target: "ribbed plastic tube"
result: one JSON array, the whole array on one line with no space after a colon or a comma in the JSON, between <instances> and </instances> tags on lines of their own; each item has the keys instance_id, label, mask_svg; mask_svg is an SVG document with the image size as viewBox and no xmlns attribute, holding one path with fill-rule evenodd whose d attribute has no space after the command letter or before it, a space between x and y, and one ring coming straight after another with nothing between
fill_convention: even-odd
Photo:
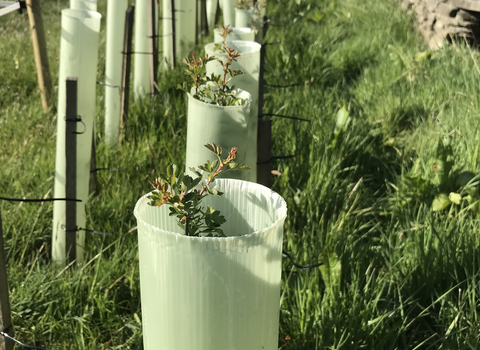
<instances>
[{"instance_id":1,"label":"ribbed plastic tube","mask_svg":"<svg viewBox=\"0 0 480 350\"><path fill-rule=\"evenodd\" d=\"M278 194L261 185L232 179L219 179L213 183L226 194L222 197L209 196L204 199L204 203L220 211L227 219L223 229L227 237L188 237L182 233L174 217L170 217L167 205L156 207L148 206L148 194L138 201L134 211L138 226L140 277L144 350L187 350L278 350L278 338L283 225L287 214L286 202Z\"/></svg>"},{"instance_id":2,"label":"ribbed plastic tube","mask_svg":"<svg viewBox=\"0 0 480 350\"><path fill-rule=\"evenodd\" d=\"M134 52L143 52L144 54L134 54L134 96L136 100L142 98L146 95L151 93L150 88L150 67L149 54L145 54L149 52L150 48L149 49L148 27L150 22L148 17L149 13L149 0L136 0L135 11Z\"/></svg>"},{"instance_id":3,"label":"ribbed plastic tube","mask_svg":"<svg viewBox=\"0 0 480 350\"><path fill-rule=\"evenodd\" d=\"M215 18L218 4L218 0L206 0L206 7L208 28L210 31L214 28L215 24Z\"/></svg>"},{"instance_id":4,"label":"ribbed plastic tube","mask_svg":"<svg viewBox=\"0 0 480 350\"><path fill-rule=\"evenodd\" d=\"M87 10L93 11L97 11L97 0L70 0L70 9Z\"/></svg>"},{"instance_id":5,"label":"ribbed plastic tube","mask_svg":"<svg viewBox=\"0 0 480 350\"><path fill-rule=\"evenodd\" d=\"M230 171L224 174L225 177L256 182L256 160L257 128L258 122L257 117L253 118L250 108L251 102L251 95L247 92L238 89L237 97L246 98L249 100L244 106L227 106L223 107L203 102L192 97L192 95L188 94L187 133L186 156L186 172L192 174L188 168L204 164L208 160L213 161L217 159L214 153L203 146L206 144L214 143L221 146L225 157L233 146L238 148L237 162L245 163L251 170L241 170Z\"/></svg>"},{"instance_id":6,"label":"ribbed plastic tube","mask_svg":"<svg viewBox=\"0 0 480 350\"><path fill-rule=\"evenodd\" d=\"M252 9L241 9L235 8L235 21L236 27L247 27L251 29L252 25L257 29L257 33L255 35L255 41L262 44L263 38L263 17L266 13L266 9L264 7L259 15Z\"/></svg>"},{"instance_id":7,"label":"ribbed plastic tube","mask_svg":"<svg viewBox=\"0 0 480 350\"><path fill-rule=\"evenodd\" d=\"M229 25L231 27L243 27L241 26L237 26L235 22L235 12L236 0L222 0L223 4L223 8L222 8L224 23L225 26Z\"/></svg>"},{"instance_id":8,"label":"ribbed plastic tube","mask_svg":"<svg viewBox=\"0 0 480 350\"><path fill-rule=\"evenodd\" d=\"M227 37L227 42L236 41L240 40L241 41L255 41L255 33L252 29L248 28L239 28L233 27L235 28L228 28L232 30ZM221 28L216 28L214 31L214 42L216 43L223 42L223 36L222 38L223 29Z\"/></svg>"},{"instance_id":9,"label":"ribbed plastic tube","mask_svg":"<svg viewBox=\"0 0 480 350\"><path fill-rule=\"evenodd\" d=\"M86 219L85 208L89 195L90 164L93 128L95 119L96 103L96 79L98 52L98 40L101 17L99 13L91 11L64 9L62 13L60 49L60 59L58 93L58 106L56 146L56 162L54 192L55 198L65 198L65 176L66 170L65 145L66 81L67 77L78 77L77 108L77 114L81 117L82 123L77 123L77 132L84 132L76 136L77 140L77 198L83 201L77 204L77 226L85 227ZM53 233L52 252L53 260L62 264L66 263L65 244L65 232L62 228L65 223L65 201L55 201L53 212ZM82 263L84 258L85 233L81 230L77 235L77 262Z\"/></svg>"},{"instance_id":10,"label":"ribbed plastic tube","mask_svg":"<svg viewBox=\"0 0 480 350\"><path fill-rule=\"evenodd\" d=\"M125 15L127 7L127 0L108 0L107 9L106 52L105 82L108 86L105 87L105 131L106 143L114 148L118 143L120 124L121 84L121 80L123 59L123 43L124 37ZM111 86L118 86L118 88L110 87Z\"/></svg>"},{"instance_id":11,"label":"ribbed plastic tube","mask_svg":"<svg viewBox=\"0 0 480 350\"><path fill-rule=\"evenodd\" d=\"M197 0L175 0L175 17L176 53L176 59L179 60L189 54L193 50L195 45L196 25L196 12ZM167 35L163 39L163 55L166 68L170 67L172 59L172 21L168 19L162 19L163 25L163 35ZM171 18L171 0L165 0L163 3L163 17Z\"/></svg>"}]
</instances>

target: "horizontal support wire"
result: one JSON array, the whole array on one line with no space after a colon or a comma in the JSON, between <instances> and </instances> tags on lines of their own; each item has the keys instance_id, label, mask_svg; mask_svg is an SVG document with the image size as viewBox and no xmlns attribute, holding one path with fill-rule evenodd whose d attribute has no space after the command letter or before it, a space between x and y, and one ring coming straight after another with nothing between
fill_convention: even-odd
<instances>
[{"instance_id":1,"label":"horizontal support wire","mask_svg":"<svg viewBox=\"0 0 480 350\"><path fill-rule=\"evenodd\" d=\"M258 162L255 164L266 164L278 159L288 159L296 157L298 155L289 155L285 156L273 156L271 157L267 160L263 162Z\"/></svg>"},{"instance_id":2,"label":"horizontal support wire","mask_svg":"<svg viewBox=\"0 0 480 350\"><path fill-rule=\"evenodd\" d=\"M27 349L48 350L46 348L38 346L33 346L25 344L19 341L6 333L6 330L2 331L0 331L0 335L1 335L6 338Z\"/></svg>"},{"instance_id":3,"label":"horizontal support wire","mask_svg":"<svg viewBox=\"0 0 480 350\"><path fill-rule=\"evenodd\" d=\"M286 85L276 85L268 84L264 83L265 88L266 87L279 88L285 88L299 86L303 85L302 83L298 83Z\"/></svg>"},{"instance_id":4,"label":"horizontal support wire","mask_svg":"<svg viewBox=\"0 0 480 350\"><path fill-rule=\"evenodd\" d=\"M164 37L173 36L173 33L168 33L170 34L160 35L155 35L147 36L145 37L149 38Z\"/></svg>"},{"instance_id":5,"label":"horizontal support wire","mask_svg":"<svg viewBox=\"0 0 480 350\"><path fill-rule=\"evenodd\" d=\"M276 114L270 113L266 113L259 116L262 117L267 116L278 117L288 119L304 121L309 122L311 122L311 120L297 117L288 116Z\"/></svg>"},{"instance_id":6,"label":"horizontal support wire","mask_svg":"<svg viewBox=\"0 0 480 350\"><path fill-rule=\"evenodd\" d=\"M160 20L173 20L173 18L161 17L157 18ZM177 21L179 20L174 20Z\"/></svg>"},{"instance_id":7,"label":"horizontal support wire","mask_svg":"<svg viewBox=\"0 0 480 350\"><path fill-rule=\"evenodd\" d=\"M311 265L300 265L296 263L293 259L286 251L282 250L282 254L286 256L292 263L294 266L300 269L310 269L318 267L324 265L324 263L319 263Z\"/></svg>"},{"instance_id":8,"label":"horizontal support wire","mask_svg":"<svg viewBox=\"0 0 480 350\"><path fill-rule=\"evenodd\" d=\"M107 171L105 170L114 171L125 171L128 169L120 168L112 168L114 167L110 168L106 167L107 168L97 168L90 171L90 173L93 173L99 171Z\"/></svg>"},{"instance_id":9,"label":"horizontal support wire","mask_svg":"<svg viewBox=\"0 0 480 350\"><path fill-rule=\"evenodd\" d=\"M151 52L137 52L133 51L129 52L122 52L124 51L120 52L125 55L130 54L130 55L133 54L147 54L151 55L155 53ZM163 53L163 51L158 51L157 54Z\"/></svg>"},{"instance_id":10,"label":"horizontal support wire","mask_svg":"<svg viewBox=\"0 0 480 350\"><path fill-rule=\"evenodd\" d=\"M83 231L92 233L105 236L110 235L116 235L119 233L117 232L103 232L95 230L83 228L77 226L77 228L73 230L67 230L65 226L63 225L61 225L62 230L66 232L76 232Z\"/></svg>"},{"instance_id":11,"label":"horizontal support wire","mask_svg":"<svg viewBox=\"0 0 480 350\"><path fill-rule=\"evenodd\" d=\"M4 200L14 202L43 202L62 201L70 201L81 202L83 201L79 199L65 198L57 198L37 199L28 199L14 198L4 197L0 197L0 200Z\"/></svg>"}]
</instances>

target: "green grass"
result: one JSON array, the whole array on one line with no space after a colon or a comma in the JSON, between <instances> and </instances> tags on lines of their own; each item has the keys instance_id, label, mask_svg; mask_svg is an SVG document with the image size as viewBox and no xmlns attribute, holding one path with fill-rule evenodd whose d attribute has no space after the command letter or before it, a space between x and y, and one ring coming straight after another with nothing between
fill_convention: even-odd
<instances>
[{"instance_id":1,"label":"green grass","mask_svg":"<svg viewBox=\"0 0 480 350\"><path fill-rule=\"evenodd\" d=\"M273 119L274 155L296 154L295 158L275 161L274 168L282 174L275 177L273 188L289 203L284 246L301 263L329 262L322 269L299 271L284 261L279 346L283 349L480 349L480 327L478 303L480 296L480 231L478 202L474 202L479 170L480 75L477 66L480 55L458 42L431 54L412 27L412 17L400 10L396 1L345 0L332 5L327 0L270 1L268 12L273 19L266 40L282 42L268 47L265 78L268 83L281 85L300 82L302 86L283 89L265 88L265 112L310 118L310 123L281 119ZM16 337L23 342L58 349L142 349L142 336L136 232L127 232L136 225L132 212L136 200L150 189L149 182L158 170L171 163L184 164L186 107L184 95L175 86L184 79L181 68L161 75L161 95L131 105L127 139L120 152L111 152L103 143L103 87L97 87L97 167L126 168L125 172L99 172L99 194L88 203L87 227L121 233L116 237L87 236L87 264L77 269L59 270L51 264L52 204L0 203L6 244L10 293ZM56 110L43 114L38 93L27 17L12 13L0 19L0 192L2 196L40 198L53 189ZM53 82L58 80L60 13L68 1L42 1ZM430 208L436 195L452 192L473 196L471 204L466 200L438 212ZM334 137L337 112L346 105L350 120ZM105 39L102 31L97 80L103 81ZM458 184L459 173L467 171L476 176L468 185ZM99 11L105 14L105 3L99 3Z\"/></svg>"}]
</instances>

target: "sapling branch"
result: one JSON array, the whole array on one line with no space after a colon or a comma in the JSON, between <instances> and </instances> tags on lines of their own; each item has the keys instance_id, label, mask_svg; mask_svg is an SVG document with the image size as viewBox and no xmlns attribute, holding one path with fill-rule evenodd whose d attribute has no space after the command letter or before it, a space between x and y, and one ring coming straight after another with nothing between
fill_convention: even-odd
<instances>
[{"instance_id":1,"label":"sapling branch","mask_svg":"<svg viewBox=\"0 0 480 350\"><path fill-rule=\"evenodd\" d=\"M225 159L221 158L222 152L222 148L212 143L204 146L216 154L217 160L200 165L196 168L189 168L197 176L195 179L185 174L176 175L177 169L176 165L170 165L167 169L167 177L159 177L151 183L154 188L159 190L148 197L150 200L149 205L161 207L164 204L169 204L170 216L176 216L180 227L184 230L186 236L198 236L202 235L213 236L225 236L220 227L226 220L224 216L218 211L208 206L206 209L201 206L201 202L206 196L211 195L222 196L223 193L209 186L215 181L217 176L231 170L244 170L249 168L243 164L234 162L238 153L236 147L233 147ZM205 181L204 174L208 174Z\"/></svg>"},{"instance_id":2,"label":"sapling branch","mask_svg":"<svg viewBox=\"0 0 480 350\"><path fill-rule=\"evenodd\" d=\"M194 92L193 97L204 102L222 106L243 105L248 99L237 98L234 85L230 87L226 84L235 76L244 73L243 70L232 70L229 68L232 62L237 60L240 55L237 50L227 47L226 40L227 36L232 30L225 26L222 34L224 39L223 44L215 44L215 49L227 54L225 62L214 56L208 56L208 55L196 57L193 53L181 61L189 67L185 70L185 74L191 77L193 81L190 87L186 82L182 85L178 85L178 88L188 93ZM219 75L212 74L211 76L206 76L206 64L212 61L218 61L221 65L223 70L223 74ZM227 74L230 74L230 78L227 80Z\"/></svg>"}]
</instances>

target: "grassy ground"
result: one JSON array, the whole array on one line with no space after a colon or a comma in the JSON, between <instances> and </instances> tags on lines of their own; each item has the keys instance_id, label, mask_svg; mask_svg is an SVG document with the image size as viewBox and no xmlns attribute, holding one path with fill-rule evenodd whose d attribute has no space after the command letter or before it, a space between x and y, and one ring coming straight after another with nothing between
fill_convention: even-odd
<instances>
[{"instance_id":1,"label":"grassy ground","mask_svg":"<svg viewBox=\"0 0 480 350\"><path fill-rule=\"evenodd\" d=\"M279 348L288 349L480 349L480 328L478 302L480 295L480 237L478 192L480 93L478 62L479 54L458 43L431 54L411 26L411 17L399 9L397 1L347 0L336 2L312 0L270 1L268 11L272 21L266 41L282 43L268 47L265 78L269 84L303 83L298 87L266 90L265 112L310 118L311 123L280 119L273 120L274 155L296 154L296 158L275 161L276 175L273 188L287 200L289 209L284 246L301 263L327 262L321 269L300 272L284 261ZM15 333L20 340L52 349L142 349L141 317L136 234L127 232L136 224L131 211L138 197L150 190L148 180L169 163L183 164L185 147L185 99L175 85L184 78L180 69L161 75L161 95L131 106L127 140L119 154L103 146L103 87L98 87L97 167L127 168L127 172L99 172L100 193L88 205L88 226L99 230L121 232L118 237L88 236L87 264L76 270L57 270L51 263L52 204L1 203ZM14 13L0 18L0 192L2 196L39 198L53 190L56 110L43 114L37 89L27 18ZM58 82L60 11L68 1L42 1L53 81ZM432 211L432 203L453 192L462 199L441 210ZM104 78L104 37L102 33L98 81ZM99 10L105 15L105 3L99 3Z\"/></svg>"}]
</instances>

